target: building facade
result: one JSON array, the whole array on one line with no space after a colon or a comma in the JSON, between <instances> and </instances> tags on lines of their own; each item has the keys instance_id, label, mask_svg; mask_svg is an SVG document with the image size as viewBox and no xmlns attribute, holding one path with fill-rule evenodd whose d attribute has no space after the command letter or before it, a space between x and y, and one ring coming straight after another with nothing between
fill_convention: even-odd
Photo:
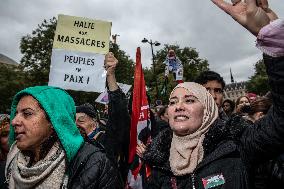
<instances>
[{"instance_id":1,"label":"building facade","mask_svg":"<svg viewBox=\"0 0 284 189\"><path fill-rule=\"evenodd\" d=\"M234 101L235 102L238 97L243 96L247 94L246 86L247 82L245 81L241 82L239 82L227 84L224 89L224 99L229 99Z\"/></svg>"}]
</instances>

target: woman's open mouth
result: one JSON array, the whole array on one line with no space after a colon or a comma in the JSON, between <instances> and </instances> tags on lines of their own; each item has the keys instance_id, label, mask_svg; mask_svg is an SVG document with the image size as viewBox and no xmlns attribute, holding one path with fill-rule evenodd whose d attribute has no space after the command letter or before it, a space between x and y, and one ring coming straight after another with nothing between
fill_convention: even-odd
<instances>
[{"instance_id":1,"label":"woman's open mouth","mask_svg":"<svg viewBox=\"0 0 284 189\"><path fill-rule=\"evenodd\" d=\"M189 116L185 115L176 115L178 116L174 116L174 120L177 121L184 121L189 119Z\"/></svg>"}]
</instances>

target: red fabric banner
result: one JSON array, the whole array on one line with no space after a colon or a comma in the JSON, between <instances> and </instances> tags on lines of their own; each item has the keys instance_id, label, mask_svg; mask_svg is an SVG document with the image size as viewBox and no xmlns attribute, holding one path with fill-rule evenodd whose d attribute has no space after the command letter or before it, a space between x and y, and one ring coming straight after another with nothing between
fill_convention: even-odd
<instances>
[{"instance_id":1,"label":"red fabric banner","mask_svg":"<svg viewBox=\"0 0 284 189\"><path fill-rule=\"evenodd\" d=\"M150 108L149 107L146 94L146 89L143 70L142 71L141 56L141 52L139 47L137 48L136 57L136 62L134 78L133 98L132 105L131 124L130 131L130 135L129 156L129 163L132 163L134 159L135 153L136 155L137 137L137 131L138 121L142 119L143 120L147 120L149 119L148 115L149 114L144 111Z\"/></svg>"},{"instance_id":2,"label":"red fabric banner","mask_svg":"<svg viewBox=\"0 0 284 189\"><path fill-rule=\"evenodd\" d=\"M145 176L147 177L151 174L150 169L147 165L145 165L136 153L136 148L138 143L142 143L145 145L149 144L151 140L151 134L150 109L146 93L146 89L143 70L142 69L140 48L138 46L136 54L136 63L134 77L134 82L132 104L131 124L130 131L129 158L130 168L128 175L128 178L126 186L127 189L143 189L143 179L146 179ZM140 173L145 172L144 175Z\"/></svg>"}]
</instances>

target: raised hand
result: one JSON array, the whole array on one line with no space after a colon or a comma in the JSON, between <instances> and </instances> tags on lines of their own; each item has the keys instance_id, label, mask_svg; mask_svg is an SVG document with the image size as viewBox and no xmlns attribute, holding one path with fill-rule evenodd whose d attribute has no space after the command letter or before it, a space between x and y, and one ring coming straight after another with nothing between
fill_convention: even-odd
<instances>
[{"instance_id":1,"label":"raised hand","mask_svg":"<svg viewBox=\"0 0 284 189\"><path fill-rule=\"evenodd\" d=\"M255 37L259 33L260 29L268 24L272 21L278 18L276 14L269 8L267 0L232 0L233 4L223 1L225 0L212 0L213 3L223 10L228 14L235 20L244 27L251 32Z\"/></svg>"},{"instance_id":2,"label":"raised hand","mask_svg":"<svg viewBox=\"0 0 284 189\"><path fill-rule=\"evenodd\" d=\"M114 91L118 89L118 87L115 76L115 69L118 63L118 60L115 58L113 53L111 52L110 52L105 55L104 66L107 72L107 80L108 86L110 91Z\"/></svg>"},{"instance_id":3,"label":"raised hand","mask_svg":"<svg viewBox=\"0 0 284 189\"><path fill-rule=\"evenodd\" d=\"M104 66L107 72L107 75L113 75L115 74L115 70L117 63L118 65L118 60L115 58L113 53L111 52L110 52L105 55Z\"/></svg>"}]
</instances>

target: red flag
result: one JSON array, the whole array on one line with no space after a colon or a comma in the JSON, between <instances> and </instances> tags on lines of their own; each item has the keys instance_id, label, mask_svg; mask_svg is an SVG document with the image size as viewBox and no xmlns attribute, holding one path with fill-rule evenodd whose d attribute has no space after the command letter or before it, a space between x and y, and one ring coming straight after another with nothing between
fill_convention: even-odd
<instances>
[{"instance_id":1,"label":"red flag","mask_svg":"<svg viewBox=\"0 0 284 189\"><path fill-rule=\"evenodd\" d=\"M150 110L146 94L146 89L143 70L142 69L140 48L138 46L136 54L136 62L134 78L133 98L132 105L131 123L130 132L129 158L129 163L131 163L127 181L127 188L132 189L143 189L143 184L142 180L145 179L143 175L150 176L150 170L148 166L142 162L138 155L136 155L136 149L138 141L144 143L144 145L150 144L151 138L151 133Z\"/></svg>"},{"instance_id":2,"label":"red flag","mask_svg":"<svg viewBox=\"0 0 284 189\"><path fill-rule=\"evenodd\" d=\"M138 121L148 120L149 118L148 112L149 108L149 107L146 94L146 89L143 70L142 69L140 48L138 46L136 54L136 62L134 78L133 98L132 105L131 123L130 134L129 156L129 163L132 163L135 155L136 154L137 138L137 131Z\"/></svg>"}]
</instances>

